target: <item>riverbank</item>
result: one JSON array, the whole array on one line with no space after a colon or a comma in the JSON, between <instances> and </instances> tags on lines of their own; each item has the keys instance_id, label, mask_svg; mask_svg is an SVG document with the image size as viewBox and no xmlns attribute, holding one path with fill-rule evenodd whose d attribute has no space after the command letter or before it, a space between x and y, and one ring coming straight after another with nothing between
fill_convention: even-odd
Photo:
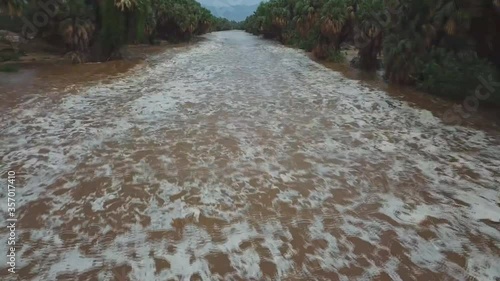
<instances>
[{"instance_id":1,"label":"riverbank","mask_svg":"<svg viewBox=\"0 0 500 281\"><path fill-rule=\"evenodd\" d=\"M113 60L105 62L73 64L70 60L45 49L38 49L38 51L32 51L18 61L12 61L0 63L0 67L10 66L15 68L15 71L0 73L0 108L7 107L18 102L22 99L43 93L54 93L72 90L76 91L82 86L88 86L100 81L111 80L126 73L135 67L141 67L148 64L148 58L162 53L170 49L177 49L181 50L195 45L205 39L202 37L197 37L189 42L179 43L172 43L165 41L161 41L156 45L149 45L145 44L135 45L126 45L122 50L123 58L118 60Z\"/></svg>"},{"instance_id":2,"label":"riverbank","mask_svg":"<svg viewBox=\"0 0 500 281\"><path fill-rule=\"evenodd\" d=\"M347 78L359 81L364 85L374 89L384 91L390 96L406 102L413 106L431 111L435 116L439 118L445 123L449 125L461 125L478 129L492 131L498 131L500 122L500 106L483 103L479 103L477 109L473 110L466 110L467 106L464 99L452 99L433 95L419 90L414 87L387 83L383 78L382 70L375 72L367 72L352 66L351 61L357 54L357 50L347 50L346 59L342 62L334 62L316 59L311 52L307 52L307 56L312 60L330 69L341 73Z\"/></svg>"},{"instance_id":3,"label":"riverbank","mask_svg":"<svg viewBox=\"0 0 500 281\"><path fill-rule=\"evenodd\" d=\"M64 53L64 51L37 39L36 41L26 44L24 54L19 55L17 59L0 62L0 66L13 65L20 67L35 65L53 64L64 65L76 64L71 55L71 53ZM130 44L121 48L120 52L119 52L122 58L117 60L144 60L147 56L158 53L168 48L181 47L191 45L203 40L203 37L193 37L189 42L174 43L164 40L159 40L155 45L147 44ZM96 63L87 63L91 65Z\"/></svg>"},{"instance_id":4,"label":"riverbank","mask_svg":"<svg viewBox=\"0 0 500 281\"><path fill-rule=\"evenodd\" d=\"M293 48L305 53L310 59L334 71L341 72L346 78L359 81L364 85L376 90L380 90L385 91L388 95L397 99L408 103L413 106L431 111L434 115L442 120L445 124L452 125L460 125L477 129L489 131L497 133L500 128L500 105L490 104L483 102L479 102L476 109L475 107L472 111L466 103L467 99L454 99L447 97L437 96L417 89L411 86L387 83L384 79L382 69L370 72L353 66L352 61L358 57L358 49L350 45L345 45L341 51L343 60L336 62L326 59L319 59L311 52L306 51L296 46L284 44L276 40L261 38L264 40L270 40L275 42L288 48ZM482 82L478 80L478 86ZM474 94L475 93L471 93L471 98Z\"/></svg>"},{"instance_id":5,"label":"riverbank","mask_svg":"<svg viewBox=\"0 0 500 281\"><path fill-rule=\"evenodd\" d=\"M329 1L303 2L296 0L287 1L271 0L260 4L256 12L245 20L243 26L245 31L287 44L291 43L307 51L311 50L319 59L342 60L342 45L355 43L360 49L360 58L352 62L357 67L371 71L383 67L384 78L392 85L406 85L436 96L453 101L456 106L444 112L443 117L448 124L459 125L464 124L474 115L483 110L495 110L500 113L500 51L500 37L496 27L500 26L500 10L499 1L483 1L477 5L456 5L456 1L446 0L442 3L434 1L412 5L388 5L380 0L364 3L342 0L334 2ZM462 15L468 21L457 21L452 15ZM495 119L500 119L500 114L496 114ZM378 59L384 55L383 63Z\"/></svg>"}]
</instances>

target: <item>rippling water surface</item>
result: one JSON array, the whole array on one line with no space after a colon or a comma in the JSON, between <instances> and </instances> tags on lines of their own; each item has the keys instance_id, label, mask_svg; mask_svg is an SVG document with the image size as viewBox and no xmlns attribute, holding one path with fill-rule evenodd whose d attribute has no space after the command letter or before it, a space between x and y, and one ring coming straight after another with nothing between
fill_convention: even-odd
<instances>
[{"instance_id":1,"label":"rippling water surface","mask_svg":"<svg viewBox=\"0 0 500 281\"><path fill-rule=\"evenodd\" d=\"M0 118L1 175L14 168L18 173L18 280L159 280L500 280L500 145L497 138L486 132L464 127L445 126L432 112L412 106L315 63L302 53L240 32L223 32L206 35L207 40L187 50L170 50L152 58L149 65L136 67L112 79L77 87L50 89L4 102ZM6 218L7 200L1 197L1 217ZM0 252L7 252L7 243L0 243ZM5 269L5 255L1 255L0 268ZM2 270L1 280L13 278ZM1 229L0 234L6 238L7 229Z\"/></svg>"}]
</instances>

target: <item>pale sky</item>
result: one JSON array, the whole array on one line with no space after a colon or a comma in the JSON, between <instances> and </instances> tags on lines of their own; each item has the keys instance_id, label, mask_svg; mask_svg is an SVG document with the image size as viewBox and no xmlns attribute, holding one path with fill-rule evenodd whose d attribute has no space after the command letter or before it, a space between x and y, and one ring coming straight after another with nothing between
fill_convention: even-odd
<instances>
[{"instance_id":1,"label":"pale sky","mask_svg":"<svg viewBox=\"0 0 500 281\"><path fill-rule=\"evenodd\" d=\"M218 7L223 6L243 5L254 5L259 3L263 1L261 0L196 0L199 2L205 5Z\"/></svg>"}]
</instances>

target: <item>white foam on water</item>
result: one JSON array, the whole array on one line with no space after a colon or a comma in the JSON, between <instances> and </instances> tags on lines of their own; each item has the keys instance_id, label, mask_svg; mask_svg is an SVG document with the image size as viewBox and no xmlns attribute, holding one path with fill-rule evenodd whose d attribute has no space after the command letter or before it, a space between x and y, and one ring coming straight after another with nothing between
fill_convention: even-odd
<instances>
[{"instance_id":1,"label":"white foam on water","mask_svg":"<svg viewBox=\"0 0 500 281\"><path fill-rule=\"evenodd\" d=\"M498 250L500 237L496 226L499 220L500 146L496 137L479 130L444 125L432 112L417 108L334 72L310 60L303 53L236 32L208 34L209 39L186 51L172 50L156 56L152 64L111 81L79 89L77 94L61 93L53 100L39 94L0 116L1 161L23 170L23 186L18 189L20 216L26 216L28 207L47 198L48 206L37 219L44 221L41 229L20 229L18 235L31 235L23 244L21 255L34 248L21 265L34 264L33 270L41 273L32 280L55 280L58 275L69 273L77 275L102 266L98 280L114 280L112 268L122 265L130 266L130 280L188 280L196 275L205 280L287 280L294 277L315 280L314 272L337 274L340 280L369 280L383 272L395 280L404 280L397 271L403 262L392 256L379 266L369 253L363 254L369 265L362 265L354 251L357 245L347 239L356 237L372 245L376 252L389 249L381 244L388 232L395 233L391 238L402 246L413 265L407 265L414 273L437 272L461 280L468 274L479 280L494 280L500 278ZM228 272L216 278L207 255L218 253L229 258ZM467 262L464 269L447 258L446 251L464 256ZM341 268L357 266L363 271L357 278L340 272ZM156 273L155 257L167 261L171 266ZM265 275L261 268L263 262L270 264L275 276ZM72 233L75 239L63 240L62 229ZM89 255L77 247L88 244L93 252ZM419 231L432 232L431 238L424 238ZM97 226L96 234L89 230L91 225ZM36 262L44 257L48 263ZM1 166L3 174L9 167Z\"/></svg>"}]
</instances>

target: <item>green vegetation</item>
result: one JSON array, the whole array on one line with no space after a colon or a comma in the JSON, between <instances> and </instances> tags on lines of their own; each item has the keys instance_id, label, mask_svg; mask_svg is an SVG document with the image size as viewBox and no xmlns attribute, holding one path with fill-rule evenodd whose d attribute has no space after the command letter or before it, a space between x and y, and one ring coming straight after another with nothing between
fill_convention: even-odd
<instances>
[{"instance_id":1,"label":"green vegetation","mask_svg":"<svg viewBox=\"0 0 500 281\"><path fill-rule=\"evenodd\" d=\"M214 17L208 10L204 8L195 0L90 0L52 1L58 5L57 10L50 6L48 11L40 7L38 1L8 0L0 0L0 13L3 17L8 16L13 20L18 20L18 16L23 16L34 21L37 14L47 14L48 23L31 28L32 35L36 36L64 49L79 61L102 61L119 57L119 50L124 44L143 43L154 43L156 38L172 42L187 41L194 36L212 31L232 29L236 27L236 23Z\"/></svg>"},{"instance_id":2,"label":"green vegetation","mask_svg":"<svg viewBox=\"0 0 500 281\"><path fill-rule=\"evenodd\" d=\"M474 90L480 83L478 77L492 77L496 81L500 81L500 31L500 1L496 0L302 0L271 0L261 4L253 15L247 18L243 24L246 31L255 35L259 35L310 51L318 58L338 61L342 59L340 48L342 43L352 44L358 49L359 63L360 67L366 70L375 70L380 64L379 59L383 60L386 79L392 83L414 85L431 93L454 98L461 98L474 94ZM500 99L499 89L489 100L497 103Z\"/></svg>"},{"instance_id":3,"label":"green vegetation","mask_svg":"<svg viewBox=\"0 0 500 281\"><path fill-rule=\"evenodd\" d=\"M243 29L242 23L234 21L230 21L230 20L223 18L217 18L215 22L215 30L218 31L222 31L239 29Z\"/></svg>"}]
</instances>

